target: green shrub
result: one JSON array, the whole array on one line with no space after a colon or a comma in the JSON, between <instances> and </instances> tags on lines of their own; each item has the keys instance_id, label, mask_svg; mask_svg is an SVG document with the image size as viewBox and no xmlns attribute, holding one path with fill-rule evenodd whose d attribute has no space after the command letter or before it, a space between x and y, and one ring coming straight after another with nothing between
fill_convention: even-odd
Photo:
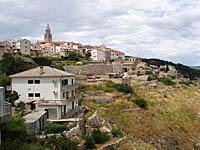
<instances>
[{"instance_id":1,"label":"green shrub","mask_svg":"<svg viewBox=\"0 0 200 150\"><path fill-rule=\"evenodd\" d=\"M2 124L1 125L2 137L2 141L13 141L13 143L16 139L16 141L25 142L27 139L28 138L26 130L26 126L24 122L24 119L20 117L16 116L18 117L11 117L11 119L9 121ZM15 143L18 144L18 142Z\"/></svg>"},{"instance_id":2,"label":"green shrub","mask_svg":"<svg viewBox=\"0 0 200 150\"><path fill-rule=\"evenodd\" d=\"M134 100L134 103L139 107L143 109L146 109L148 106L147 102L143 99L141 98Z\"/></svg>"},{"instance_id":3,"label":"green shrub","mask_svg":"<svg viewBox=\"0 0 200 150\"><path fill-rule=\"evenodd\" d=\"M86 149L92 149L96 148L95 143L95 141L92 135L91 134L87 134L85 137L86 143L85 141L85 145Z\"/></svg>"},{"instance_id":4,"label":"green shrub","mask_svg":"<svg viewBox=\"0 0 200 150\"><path fill-rule=\"evenodd\" d=\"M35 63L36 63L40 66L49 66L53 63L52 62L48 57L34 57L32 58Z\"/></svg>"},{"instance_id":5,"label":"green shrub","mask_svg":"<svg viewBox=\"0 0 200 150\"><path fill-rule=\"evenodd\" d=\"M149 81L156 80L157 80L157 76L153 75L149 75L147 80Z\"/></svg>"},{"instance_id":6,"label":"green shrub","mask_svg":"<svg viewBox=\"0 0 200 150\"><path fill-rule=\"evenodd\" d=\"M112 131L111 131L113 136L116 137L123 137L124 136L124 132L119 128L115 127L112 127Z\"/></svg>"},{"instance_id":7,"label":"green shrub","mask_svg":"<svg viewBox=\"0 0 200 150\"><path fill-rule=\"evenodd\" d=\"M103 132L99 130L101 129L94 129L92 133L92 137L93 137L96 144L101 144L109 140L109 138L110 138L108 133L107 132Z\"/></svg>"},{"instance_id":8,"label":"green shrub","mask_svg":"<svg viewBox=\"0 0 200 150\"><path fill-rule=\"evenodd\" d=\"M153 72L149 70L147 70L146 73L146 75L153 75Z\"/></svg>"},{"instance_id":9,"label":"green shrub","mask_svg":"<svg viewBox=\"0 0 200 150\"><path fill-rule=\"evenodd\" d=\"M55 149L62 150L72 150L76 149L76 147L78 143L64 136L60 136L62 137L51 137L47 138L47 144L50 146L54 146L57 148Z\"/></svg>"},{"instance_id":10,"label":"green shrub","mask_svg":"<svg viewBox=\"0 0 200 150\"><path fill-rule=\"evenodd\" d=\"M183 81L183 80L179 82L179 84L183 84L187 86L191 86L189 85L193 84L191 80Z\"/></svg>"},{"instance_id":11,"label":"green shrub","mask_svg":"<svg viewBox=\"0 0 200 150\"><path fill-rule=\"evenodd\" d=\"M54 133L62 133L63 131L67 131L71 129L73 126L74 125L66 125L55 123L48 123L44 126L44 130L47 134Z\"/></svg>"},{"instance_id":12,"label":"green shrub","mask_svg":"<svg viewBox=\"0 0 200 150\"><path fill-rule=\"evenodd\" d=\"M86 120L94 114L95 110L93 109L87 109L84 111L83 118L85 120Z\"/></svg>"},{"instance_id":13,"label":"green shrub","mask_svg":"<svg viewBox=\"0 0 200 150\"><path fill-rule=\"evenodd\" d=\"M172 79L164 77L160 77L159 79L158 77L158 81L159 81L166 85L170 86L175 85L175 82L172 81Z\"/></svg>"},{"instance_id":14,"label":"green shrub","mask_svg":"<svg viewBox=\"0 0 200 150\"><path fill-rule=\"evenodd\" d=\"M5 87L10 84L10 80L8 76L5 74L0 74L0 85L1 87Z\"/></svg>"},{"instance_id":15,"label":"green shrub","mask_svg":"<svg viewBox=\"0 0 200 150\"><path fill-rule=\"evenodd\" d=\"M133 91L132 87L126 84L117 84L116 89L117 91L125 93L133 93Z\"/></svg>"},{"instance_id":16,"label":"green shrub","mask_svg":"<svg viewBox=\"0 0 200 150\"><path fill-rule=\"evenodd\" d=\"M117 84L111 81L107 81L109 82L106 82L106 89L105 87L104 91L108 91L111 92L115 90L120 92L127 93L133 93L133 91L132 87L126 84Z\"/></svg>"}]
</instances>

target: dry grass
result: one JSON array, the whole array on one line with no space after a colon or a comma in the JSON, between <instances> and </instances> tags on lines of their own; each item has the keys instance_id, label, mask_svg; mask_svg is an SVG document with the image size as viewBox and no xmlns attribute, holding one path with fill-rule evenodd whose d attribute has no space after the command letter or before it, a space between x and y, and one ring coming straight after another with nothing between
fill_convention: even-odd
<instances>
[{"instance_id":1,"label":"dry grass","mask_svg":"<svg viewBox=\"0 0 200 150\"><path fill-rule=\"evenodd\" d=\"M132 109L137 107L134 103L125 99L120 98L120 93L112 93L112 95L118 95L115 102L110 103L106 104L97 104L92 102L88 100L84 100L82 103L94 109L97 109L100 114L101 118L102 118L108 121L112 124L116 124L116 125L124 130L127 134L145 142L145 144L138 143L134 144L128 141L122 144L119 149L126 149L126 147L129 149L150 149L151 145L149 141L157 142L160 137L171 138L177 142L179 149L193 149L194 145L199 142L200 138L199 136L200 132L200 121L197 113L200 112L200 90L193 86L188 87L184 85L178 85L171 87L160 84L155 88L148 86L141 87L133 89L135 93L132 98L140 97L146 100L148 104L148 110L143 110L127 112L121 112L121 110L128 109Z\"/></svg>"}]
</instances>

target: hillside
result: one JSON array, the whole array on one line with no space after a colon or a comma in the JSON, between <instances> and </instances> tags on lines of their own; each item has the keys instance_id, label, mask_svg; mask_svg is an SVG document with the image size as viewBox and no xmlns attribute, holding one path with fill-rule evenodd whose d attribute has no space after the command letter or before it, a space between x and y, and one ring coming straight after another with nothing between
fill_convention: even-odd
<instances>
[{"instance_id":1,"label":"hillside","mask_svg":"<svg viewBox=\"0 0 200 150\"><path fill-rule=\"evenodd\" d=\"M158 59L144 59L146 58L142 59L142 61L143 61L150 65L157 65L155 66L168 65L175 66L176 70L177 68L178 73L182 74L185 78L195 79L200 77L200 70L197 70L192 68L188 66L186 66L182 64L176 64L172 62L167 61Z\"/></svg>"},{"instance_id":2,"label":"hillside","mask_svg":"<svg viewBox=\"0 0 200 150\"><path fill-rule=\"evenodd\" d=\"M199 142L200 138L199 139L200 129L199 122L200 116L198 115L200 106L200 90L195 85L187 86L184 85L166 86L160 83L156 86L145 86L134 88L134 93L131 97L127 98L129 96L124 96L124 94L119 92L106 92L96 95L99 96L105 95L113 97L114 101L109 103L103 103L101 104L93 102L87 98L94 92L92 91L97 91L106 89L106 84L103 82L99 82L95 83L85 83L84 94L85 98L83 99L82 104L94 109L97 109L100 114L101 118L107 120L111 125L115 124L127 133L128 137L124 143L120 145L118 149L123 150L125 149L130 150L134 149L143 150L154 148L159 149L193 149L195 145ZM142 98L147 101L148 107L147 109L139 109L133 101L138 98Z\"/></svg>"},{"instance_id":3,"label":"hillside","mask_svg":"<svg viewBox=\"0 0 200 150\"><path fill-rule=\"evenodd\" d=\"M193 69L200 70L200 66L189 66Z\"/></svg>"}]
</instances>

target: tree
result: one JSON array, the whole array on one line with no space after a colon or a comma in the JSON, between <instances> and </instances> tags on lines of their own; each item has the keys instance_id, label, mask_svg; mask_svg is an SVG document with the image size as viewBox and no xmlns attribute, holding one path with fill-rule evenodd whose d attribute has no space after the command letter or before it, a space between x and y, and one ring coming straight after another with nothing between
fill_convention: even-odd
<instances>
[{"instance_id":1,"label":"tree","mask_svg":"<svg viewBox=\"0 0 200 150\"><path fill-rule=\"evenodd\" d=\"M85 57L88 61L90 59L91 55L90 51L89 53L88 51L85 55Z\"/></svg>"},{"instance_id":2,"label":"tree","mask_svg":"<svg viewBox=\"0 0 200 150\"><path fill-rule=\"evenodd\" d=\"M12 54L6 53L3 56L3 58L0 63L0 71L1 73L5 73L6 75L10 75L23 71L30 69L34 67L36 67L36 65L32 62L24 62L26 61L22 59L22 57L13 56Z\"/></svg>"},{"instance_id":3,"label":"tree","mask_svg":"<svg viewBox=\"0 0 200 150\"><path fill-rule=\"evenodd\" d=\"M16 148L20 149L21 146L27 141L28 137L26 130L26 126L24 122L24 119L18 116L13 117L7 122L6 122L1 125L2 137L2 142L7 148L8 149L16 149Z\"/></svg>"},{"instance_id":4,"label":"tree","mask_svg":"<svg viewBox=\"0 0 200 150\"><path fill-rule=\"evenodd\" d=\"M84 57L79 53L75 52L71 52L71 54L70 52L67 58L69 60L79 61Z\"/></svg>"},{"instance_id":5,"label":"tree","mask_svg":"<svg viewBox=\"0 0 200 150\"><path fill-rule=\"evenodd\" d=\"M15 105L15 101L18 100L20 95L17 95L19 94L15 91L14 91L8 95L7 101L9 101L12 105L13 108Z\"/></svg>"},{"instance_id":6,"label":"tree","mask_svg":"<svg viewBox=\"0 0 200 150\"><path fill-rule=\"evenodd\" d=\"M5 87L10 84L10 80L6 74L0 74L0 86Z\"/></svg>"},{"instance_id":7,"label":"tree","mask_svg":"<svg viewBox=\"0 0 200 150\"><path fill-rule=\"evenodd\" d=\"M33 58L32 58L35 63L36 63L40 66L50 66L52 63L52 61L46 57L35 57Z\"/></svg>"}]
</instances>

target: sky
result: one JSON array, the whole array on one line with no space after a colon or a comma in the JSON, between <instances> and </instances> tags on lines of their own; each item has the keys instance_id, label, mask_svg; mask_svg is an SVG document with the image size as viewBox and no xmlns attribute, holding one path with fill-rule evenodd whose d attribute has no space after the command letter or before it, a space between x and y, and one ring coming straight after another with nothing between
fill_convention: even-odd
<instances>
[{"instance_id":1,"label":"sky","mask_svg":"<svg viewBox=\"0 0 200 150\"><path fill-rule=\"evenodd\" d=\"M34 41L43 39L44 29L46 28L46 24L49 23L52 30L54 40L62 40L79 42L85 44L99 45L103 44L111 48L122 51L129 55L148 58L158 58L188 65L200 65L200 0L0 0L0 40L19 38L27 38Z\"/></svg>"}]
</instances>

